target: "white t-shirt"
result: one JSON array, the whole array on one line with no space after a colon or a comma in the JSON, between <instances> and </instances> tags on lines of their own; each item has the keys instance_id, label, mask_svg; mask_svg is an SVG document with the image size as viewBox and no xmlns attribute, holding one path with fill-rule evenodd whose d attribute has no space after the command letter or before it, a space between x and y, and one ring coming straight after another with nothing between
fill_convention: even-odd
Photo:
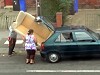
<instances>
[{"instance_id":1,"label":"white t-shirt","mask_svg":"<svg viewBox=\"0 0 100 75\"><path fill-rule=\"evenodd\" d=\"M25 45L25 50L29 49L30 50L36 50L36 46L34 40L34 35L26 35L26 36L25 40L26 38Z\"/></svg>"}]
</instances>

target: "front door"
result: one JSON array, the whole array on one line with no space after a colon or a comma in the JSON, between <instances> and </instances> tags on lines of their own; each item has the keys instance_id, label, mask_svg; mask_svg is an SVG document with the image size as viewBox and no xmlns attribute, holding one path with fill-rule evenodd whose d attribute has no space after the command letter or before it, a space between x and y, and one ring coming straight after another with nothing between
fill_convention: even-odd
<instances>
[{"instance_id":1,"label":"front door","mask_svg":"<svg viewBox=\"0 0 100 75\"><path fill-rule=\"evenodd\" d=\"M63 57L74 56L76 56L78 51L79 51L78 48L78 44L77 46L76 42L74 42L72 34L72 32L63 32L65 33L61 33L56 40L54 45L56 48L55 49L59 50L59 51Z\"/></svg>"},{"instance_id":2,"label":"front door","mask_svg":"<svg viewBox=\"0 0 100 75\"><path fill-rule=\"evenodd\" d=\"M94 39L86 32L75 32L76 42L79 48L79 55L86 56L87 55L91 55L100 53L100 49L98 41Z\"/></svg>"}]
</instances>

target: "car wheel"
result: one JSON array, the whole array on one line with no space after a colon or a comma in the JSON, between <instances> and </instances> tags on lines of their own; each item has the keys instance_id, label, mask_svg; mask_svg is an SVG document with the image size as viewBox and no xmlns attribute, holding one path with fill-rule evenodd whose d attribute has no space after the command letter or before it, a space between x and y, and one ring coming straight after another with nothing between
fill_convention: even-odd
<instances>
[{"instance_id":1,"label":"car wheel","mask_svg":"<svg viewBox=\"0 0 100 75\"><path fill-rule=\"evenodd\" d=\"M47 57L47 60L52 63L55 63L59 61L60 57L60 55L56 53L49 53Z\"/></svg>"}]
</instances>

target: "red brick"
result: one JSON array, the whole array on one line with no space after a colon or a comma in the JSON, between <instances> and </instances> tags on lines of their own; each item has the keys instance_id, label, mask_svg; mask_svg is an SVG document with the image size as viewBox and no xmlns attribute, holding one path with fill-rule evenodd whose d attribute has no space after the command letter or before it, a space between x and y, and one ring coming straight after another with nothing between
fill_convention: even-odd
<instances>
[{"instance_id":1,"label":"red brick","mask_svg":"<svg viewBox=\"0 0 100 75\"><path fill-rule=\"evenodd\" d=\"M35 0L26 0L26 3L27 7L35 7L35 2L36 4Z\"/></svg>"},{"instance_id":2,"label":"red brick","mask_svg":"<svg viewBox=\"0 0 100 75\"><path fill-rule=\"evenodd\" d=\"M57 12L56 15L56 27L61 27L62 25L62 12Z\"/></svg>"},{"instance_id":3,"label":"red brick","mask_svg":"<svg viewBox=\"0 0 100 75\"><path fill-rule=\"evenodd\" d=\"M4 0L0 0L0 8L4 7Z\"/></svg>"}]
</instances>

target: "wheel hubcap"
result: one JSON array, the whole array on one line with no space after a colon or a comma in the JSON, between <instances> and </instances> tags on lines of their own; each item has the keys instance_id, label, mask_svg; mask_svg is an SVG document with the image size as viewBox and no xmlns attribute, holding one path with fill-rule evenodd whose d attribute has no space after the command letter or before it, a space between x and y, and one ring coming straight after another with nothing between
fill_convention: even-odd
<instances>
[{"instance_id":1,"label":"wheel hubcap","mask_svg":"<svg viewBox=\"0 0 100 75\"><path fill-rule=\"evenodd\" d=\"M56 54L51 54L49 58L51 62L57 62L58 60L58 55Z\"/></svg>"}]
</instances>

